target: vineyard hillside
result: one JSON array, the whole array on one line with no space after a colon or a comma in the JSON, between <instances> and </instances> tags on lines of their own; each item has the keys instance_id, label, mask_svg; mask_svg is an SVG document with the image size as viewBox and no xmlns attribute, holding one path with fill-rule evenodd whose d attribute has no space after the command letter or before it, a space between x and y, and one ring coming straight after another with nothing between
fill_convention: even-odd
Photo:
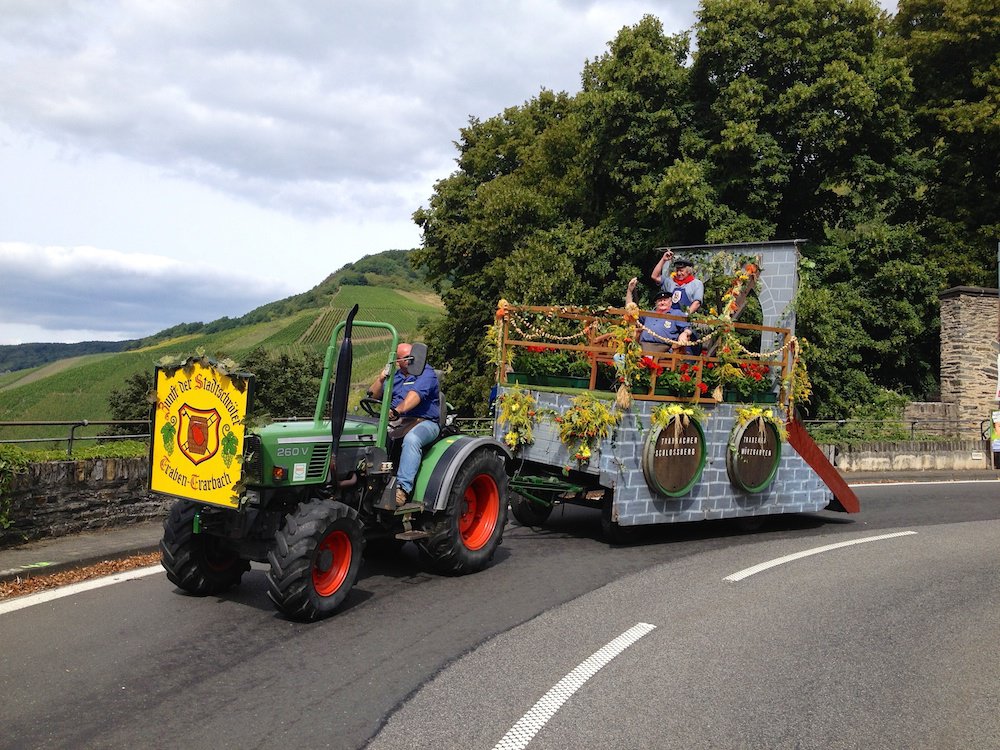
<instances>
[{"instance_id":1,"label":"vineyard hillside","mask_svg":"<svg viewBox=\"0 0 1000 750\"><path fill-rule=\"evenodd\" d=\"M9 373L0 380L0 421L109 420L108 394L134 373L153 370L155 364L162 356L192 354L200 349L217 358L230 357L238 361L258 345L273 353L325 352L331 333L337 322L343 320L352 304L359 304L358 320L386 322L394 326L403 340L419 339L419 328L443 313L440 303L428 294L366 286L343 286L321 307L302 310L286 317L210 333L195 333L177 337L132 351L96 355L57 362L29 372ZM384 363L388 336L387 332L359 329L355 333L355 363L352 380L357 384L370 382ZM0 438L25 437L29 433L23 428L2 428Z\"/></svg>"}]
</instances>

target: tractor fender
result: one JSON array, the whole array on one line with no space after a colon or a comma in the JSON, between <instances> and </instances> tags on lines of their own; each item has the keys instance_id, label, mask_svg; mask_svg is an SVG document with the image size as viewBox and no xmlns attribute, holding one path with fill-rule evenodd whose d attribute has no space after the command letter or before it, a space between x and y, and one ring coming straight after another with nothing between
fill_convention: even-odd
<instances>
[{"instance_id":1,"label":"tractor fender","mask_svg":"<svg viewBox=\"0 0 1000 750\"><path fill-rule=\"evenodd\" d=\"M507 466L512 459L512 455L506 445L491 437L479 437L464 435L456 435L447 437L433 444L423 457L414 487L414 499L425 503L426 509L436 511L444 509L450 491L456 475L469 456L480 450L487 449L493 450L503 457Z\"/></svg>"}]
</instances>

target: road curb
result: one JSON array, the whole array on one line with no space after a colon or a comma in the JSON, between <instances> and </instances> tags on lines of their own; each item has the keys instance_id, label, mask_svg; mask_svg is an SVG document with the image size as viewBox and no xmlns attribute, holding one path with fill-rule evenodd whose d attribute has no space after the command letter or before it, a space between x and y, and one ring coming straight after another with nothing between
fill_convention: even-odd
<instances>
[{"instance_id":1,"label":"road curb","mask_svg":"<svg viewBox=\"0 0 1000 750\"><path fill-rule=\"evenodd\" d=\"M158 543L130 547L120 550L98 554L87 555L69 560L55 561L42 561L0 571L0 583L22 579L35 578L77 569L104 562L113 562L134 556L148 554L158 551L159 547Z\"/></svg>"}]
</instances>

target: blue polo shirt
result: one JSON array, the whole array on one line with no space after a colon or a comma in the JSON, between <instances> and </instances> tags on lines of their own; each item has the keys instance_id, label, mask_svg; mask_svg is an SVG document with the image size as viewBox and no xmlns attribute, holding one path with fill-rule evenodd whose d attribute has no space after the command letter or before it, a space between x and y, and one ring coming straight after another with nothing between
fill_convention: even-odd
<instances>
[{"instance_id":1,"label":"blue polo shirt","mask_svg":"<svg viewBox=\"0 0 1000 750\"><path fill-rule=\"evenodd\" d=\"M404 375L400 370L396 371L393 379L391 407L396 408L405 398L410 391L416 391L420 397L420 403L412 410L405 413L404 417L418 417L434 421L438 421L440 414L440 408L438 395L439 391L438 379L433 368L426 365L423 371L418 377L412 374Z\"/></svg>"},{"instance_id":2,"label":"blue polo shirt","mask_svg":"<svg viewBox=\"0 0 1000 750\"><path fill-rule=\"evenodd\" d=\"M667 338L672 340L676 339L676 333L673 329L673 321L661 318L640 316L639 320L649 331L644 328L641 332L639 338L640 344L644 343L660 345L669 345L669 342L655 337L650 332L651 331L661 337ZM672 309L669 313L673 314Z\"/></svg>"}]
</instances>

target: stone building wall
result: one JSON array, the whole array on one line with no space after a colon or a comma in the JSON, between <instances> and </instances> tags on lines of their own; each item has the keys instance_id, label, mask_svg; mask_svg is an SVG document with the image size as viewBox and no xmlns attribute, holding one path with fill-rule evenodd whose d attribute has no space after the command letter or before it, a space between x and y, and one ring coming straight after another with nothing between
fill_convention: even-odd
<instances>
[{"instance_id":1,"label":"stone building wall","mask_svg":"<svg viewBox=\"0 0 1000 750\"><path fill-rule=\"evenodd\" d=\"M958 418L976 423L989 417L991 411L996 409L998 308L998 290L975 287L956 287L941 293L941 402L955 405ZM968 427L961 432L964 437L979 437L972 434L974 428Z\"/></svg>"},{"instance_id":2,"label":"stone building wall","mask_svg":"<svg viewBox=\"0 0 1000 750\"><path fill-rule=\"evenodd\" d=\"M12 546L22 542L109 527L118 527L165 517L173 500L148 492L148 458L130 459L96 459L37 463L29 465L27 472L15 476L9 492L4 495L10 501L9 517L13 522L9 528L0 530L0 546Z\"/></svg>"}]
</instances>

